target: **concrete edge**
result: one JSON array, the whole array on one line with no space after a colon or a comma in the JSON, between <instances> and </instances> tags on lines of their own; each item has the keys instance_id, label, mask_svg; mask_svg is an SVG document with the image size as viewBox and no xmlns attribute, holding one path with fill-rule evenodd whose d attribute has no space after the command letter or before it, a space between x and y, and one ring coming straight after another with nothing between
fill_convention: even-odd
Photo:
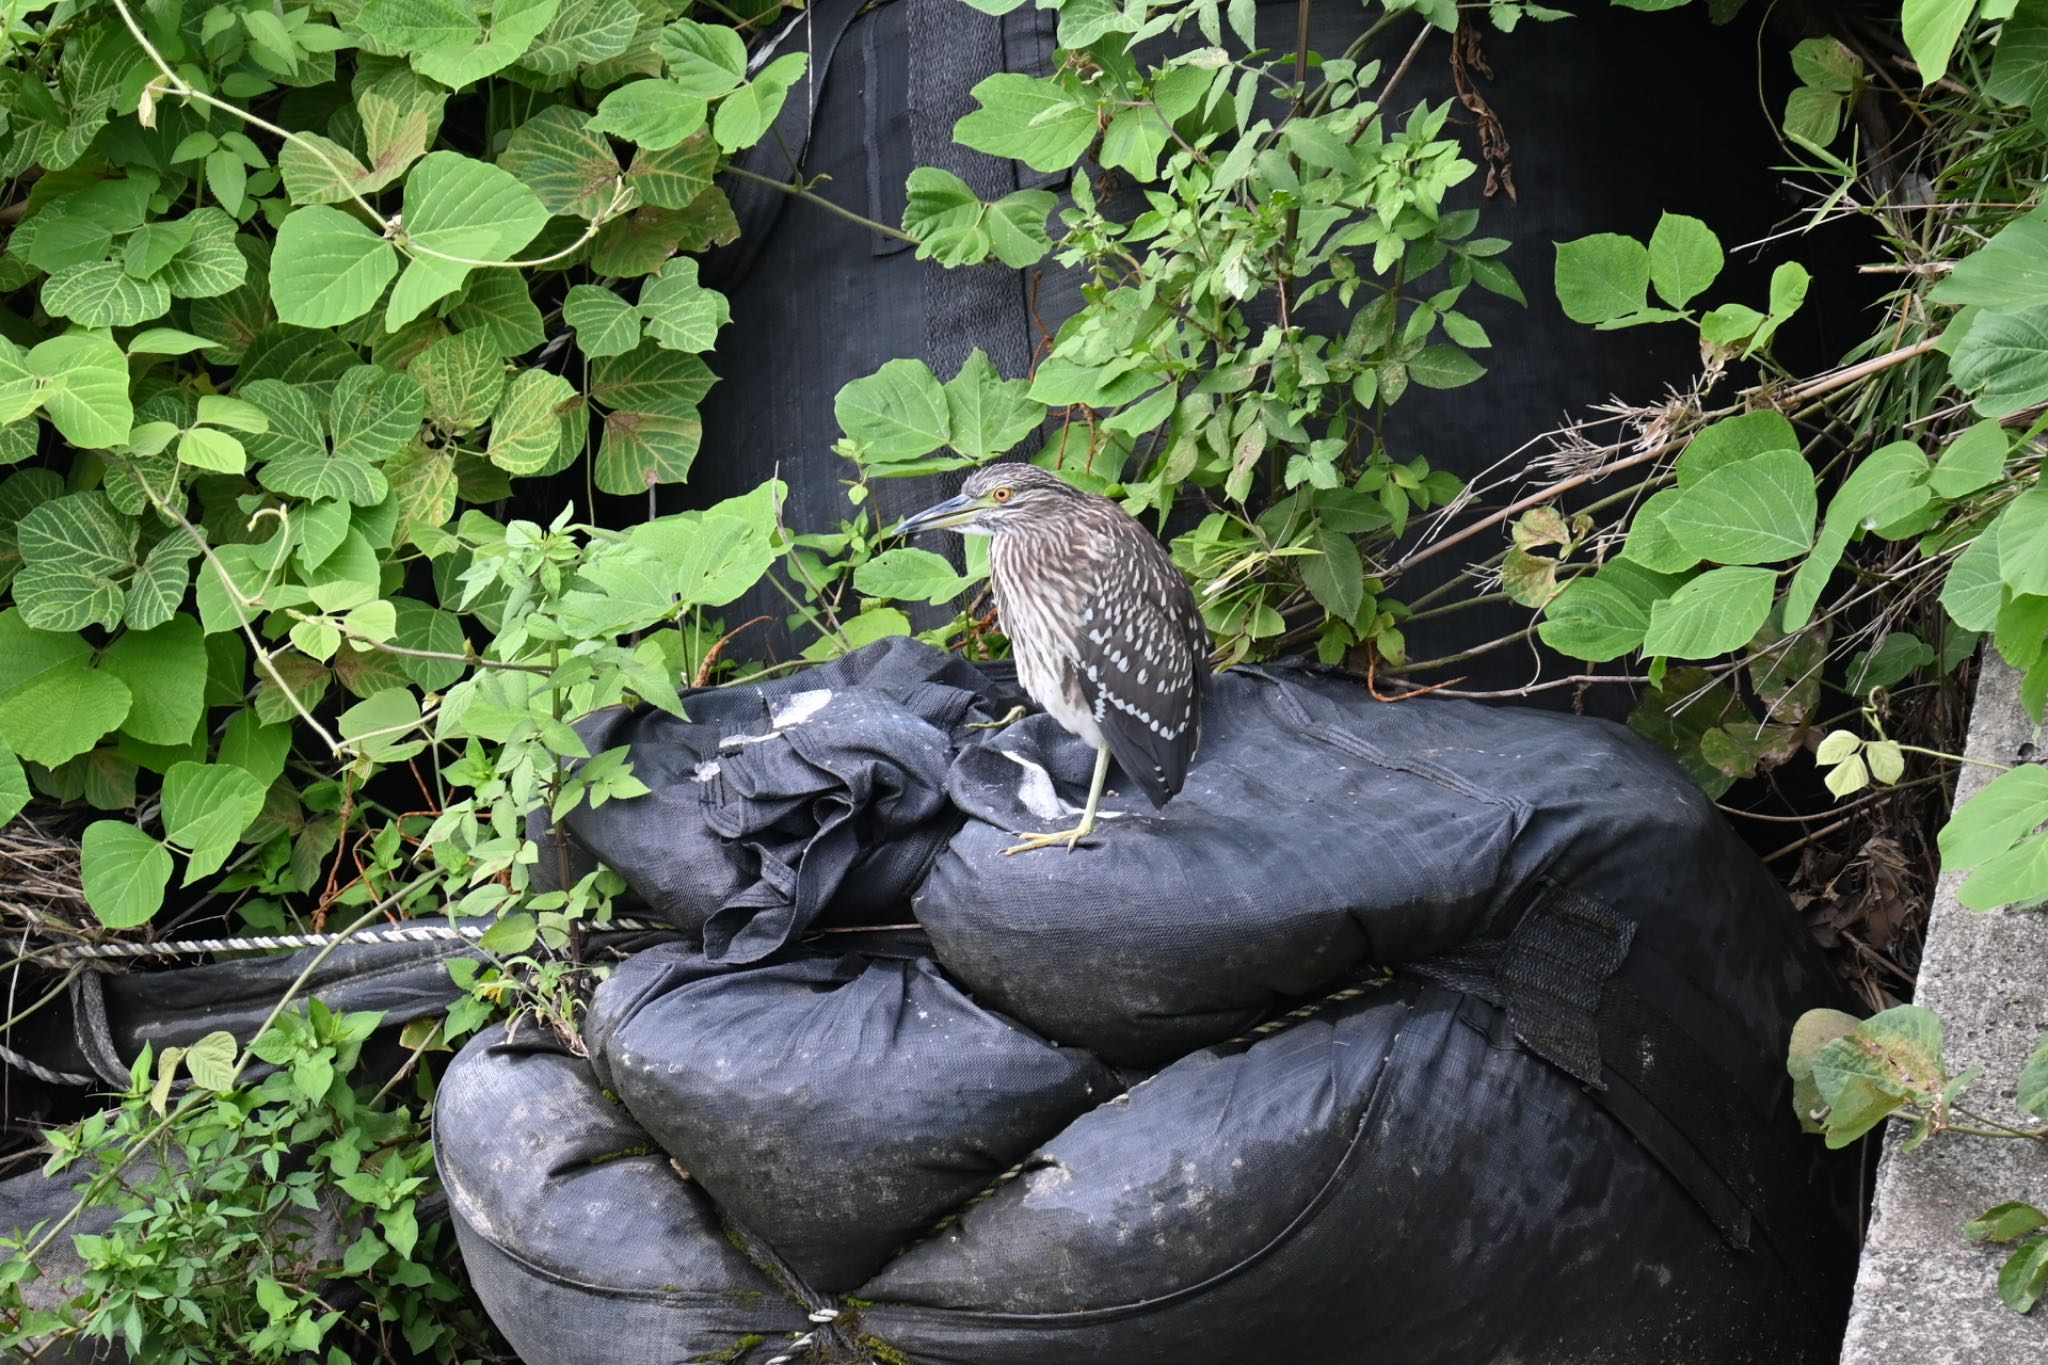
<instances>
[{"instance_id":1,"label":"concrete edge","mask_svg":"<svg viewBox=\"0 0 2048 1365\"><path fill-rule=\"evenodd\" d=\"M1894 1124L1886 1135L1842 1358L1843 1365L2011 1365L2048 1360L2048 1308L2021 1318L1999 1301L1995 1281L2006 1252L1965 1242L1962 1226L1992 1205L2017 1198L2048 1207L2048 1154L2025 1142L1946 1134L1913 1153L1901 1154L1902 1128ZM2048 1028L2048 912L1974 913L1956 903L1960 875L1946 875L1938 883L1914 999L1944 1020L1947 1060L1952 1073L1980 1064L1985 1071L1962 1101L1981 1114L2006 1121L2039 1123L2014 1106L2015 1081L2029 1051ZM1972 758L2008 765L2035 757L2041 731L2028 720L2019 701L2019 674L1985 650L1965 751ZM1957 783L1957 800L1967 800L1997 775L1993 769L1965 765Z\"/></svg>"}]
</instances>

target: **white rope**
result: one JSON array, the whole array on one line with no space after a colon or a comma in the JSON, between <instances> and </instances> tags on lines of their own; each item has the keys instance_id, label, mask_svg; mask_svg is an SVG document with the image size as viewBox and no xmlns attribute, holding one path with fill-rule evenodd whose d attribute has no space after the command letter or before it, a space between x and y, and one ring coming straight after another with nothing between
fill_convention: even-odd
<instances>
[{"instance_id":1,"label":"white rope","mask_svg":"<svg viewBox=\"0 0 2048 1365\"><path fill-rule=\"evenodd\" d=\"M336 944L376 944L480 939L493 926L486 924L415 923L397 926L368 928L349 933L299 934L175 940L141 943L65 944L52 952L59 961L86 959L132 959L202 955L210 953L316 948ZM674 927L637 919L618 919L600 928L632 931L655 930Z\"/></svg>"}]
</instances>

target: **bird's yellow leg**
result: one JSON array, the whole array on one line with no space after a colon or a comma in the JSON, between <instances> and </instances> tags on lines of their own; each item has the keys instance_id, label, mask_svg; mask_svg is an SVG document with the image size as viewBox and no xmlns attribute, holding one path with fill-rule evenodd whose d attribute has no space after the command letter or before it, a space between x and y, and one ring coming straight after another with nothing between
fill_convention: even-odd
<instances>
[{"instance_id":1,"label":"bird's yellow leg","mask_svg":"<svg viewBox=\"0 0 2048 1365\"><path fill-rule=\"evenodd\" d=\"M1090 791L1080 823L1073 829L1051 833L1020 836L1023 841L1002 851L1007 856L1065 843L1069 852L1094 831L1100 798L1105 787L1111 752L1106 744L1098 748Z\"/></svg>"},{"instance_id":2,"label":"bird's yellow leg","mask_svg":"<svg viewBox=\"0 0 2048 1365\"><path fill-rule=\"evenodd\" d=\"M1001 730L1024 718L1027 712L1025 707L1020 705L1012 707L1006 715L994 721L969 723L965 728L973 730Z\"/></svg>"}]
</instances>

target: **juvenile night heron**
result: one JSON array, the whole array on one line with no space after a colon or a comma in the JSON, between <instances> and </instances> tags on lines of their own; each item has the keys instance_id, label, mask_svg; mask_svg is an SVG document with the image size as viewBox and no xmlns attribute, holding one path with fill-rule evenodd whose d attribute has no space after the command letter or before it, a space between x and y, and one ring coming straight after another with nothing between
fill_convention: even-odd
<instances>
[{"instance_id":1,"label":"juvenile night heron","mask_svg":"<svg viewBox=\"0 0 2048 1365\"><path fill-rule=\"evenodd\" d=\"M1081 491L1035 466L1007 463L984 467L967 478L960 494L903 521L898 535L943 529L990 536L989 573L1003 628L1010 641L1021 684L1029 696L1066 729L1098 750L1091 786L1080 824L1071 830L1025 836L1010 854L1066 843L1070 850L1093 830L1112 755L1158 809L1181 789L1199 741L1202 697L1208 680L1210 639L1191 590L1160 543L1114 501Z\"/></svg>"}]
</instances>

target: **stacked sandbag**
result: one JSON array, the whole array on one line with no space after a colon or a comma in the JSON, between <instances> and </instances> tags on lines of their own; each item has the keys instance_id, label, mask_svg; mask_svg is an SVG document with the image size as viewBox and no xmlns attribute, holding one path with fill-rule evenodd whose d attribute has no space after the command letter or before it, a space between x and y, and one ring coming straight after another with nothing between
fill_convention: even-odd
<instances>
[{"instance_id":1,"label":"stacked sandbag","mask_svg":"<svg viewBox=\"0 0 2048 1365\"><path fill-rule=\"evenodd\" d=\"M1627 731L1598 722L1429 700L1381 705L1357 684L1302 668L1236 669L1217 678L1189 786L1161 812L1113 781L1105 827L1079 850L1002 856L1015 831L1058 826L1086 789L1090 754L1041 716L1000 731L971 728L1011 695L958 660L907 640L852 655L841 674L725 691L720 753L795 754L809 773L848 772L839 744L873 757L897 752L877 717L898 715L906 753L945 748L937 837L886 817L833 822L844 795L812 791L773 860L803 873L810 840L850 866L920 867L893 907L838 885L807 922L764 894L753 925L744 888L647 906L680 926L727 916L723 936L643 951L602 986L583 1029L587 1060L552 1045L472 1043L449 1069L438 1105L437 1148L458 1234L482 1299L527 1363L799 1358L1032 1365L1068 1362L1816 1362L1833 1358L1852 1254L1845 1172L1794 1123L1781 1059L1792 1019L1834 996L1780 891L1677 768ZM571 818L579 842L640 851L654 866L618 866L636 887L680 886L675 850L696 848L727 803L697 778L704 737L648 779L676 722L660 713L612 711L582 723L628 745L652 794ZM920 932L818 933L828 921L909 922ZM611 838L610 821L648 832L657 810L668 840Z\"/></svg>"}]
</instances>

